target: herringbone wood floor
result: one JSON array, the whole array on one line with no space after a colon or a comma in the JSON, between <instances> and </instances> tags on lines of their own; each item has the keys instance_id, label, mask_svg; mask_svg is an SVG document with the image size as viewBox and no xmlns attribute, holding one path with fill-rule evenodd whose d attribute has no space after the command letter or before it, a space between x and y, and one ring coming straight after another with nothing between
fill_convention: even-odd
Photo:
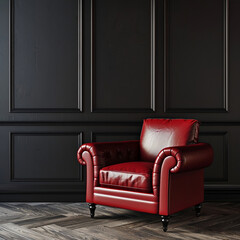
<instances>
[{"instance_id":1,"label":"herringbone wood floor","mask_svg":"<svg viewBox=\"0 0 240 240\"><path fill-rule=\"evenodd\" d=\"M56 239L60 240L65 239L107 240L122 239L120 240L157 239L176 239L187 240L192 239L215 240L224 239L228 240L233 239L240 239L240 203L206 203L203 205L202 214L198 219L192 209L187 209L174 215L170 220L169 228L167 233L163 233L160 217L156 215L97 205L96 214L94 219L90 219L88 207L86 203L0 203L0 239L29 240Z\"/></svg>"}]
</instances>

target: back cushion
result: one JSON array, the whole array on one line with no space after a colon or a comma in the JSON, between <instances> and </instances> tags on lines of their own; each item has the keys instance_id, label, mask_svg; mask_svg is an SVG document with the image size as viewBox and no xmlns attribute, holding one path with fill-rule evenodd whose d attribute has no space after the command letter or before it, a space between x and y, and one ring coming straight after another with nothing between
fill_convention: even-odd
<instances>
[{"instance_id":1,"label":"back cushion","mask_svg":"<svg viewBox=\"0 0 240 240\"><path fill-rule=\"evenodd\" d=\"M140 140L140 152L142 161L150 161L154 162L159 152L165 147L178 146L186 145L196 143L198 142L198 137L199 121L192 119L144 119Z\"/></svg>"}]
</instances>

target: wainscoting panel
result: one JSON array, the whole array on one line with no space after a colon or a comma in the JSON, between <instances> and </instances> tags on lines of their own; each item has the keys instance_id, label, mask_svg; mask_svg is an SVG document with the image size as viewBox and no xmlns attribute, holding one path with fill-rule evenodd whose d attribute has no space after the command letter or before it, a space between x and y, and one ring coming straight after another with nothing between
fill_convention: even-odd
<instances>
[{"instance_id":1,"label":"wainscoting panel","mask_svg":"<svg viewBox=\"0 0 240 240\"><path fill-rule=\"evenodd\" d=\"M52 126L42 124L42 126L31 125L13 126L6 125L0 127L0 139L1 145L0 152L1 156L0 169L0 201L2 194L24 195L18 199L25 199L27 202L29 195L32 200L36 199L42 193L45 199L60 200L62 194L63 199L70 199L75 196L80 197L85 190L85 181L84 168L77 162L77 151L83 142L83 131L85 130L83 127L61 126L52 125ZM69 193L69 197L63 195Z\"/></svg>"},{"instance_id":2,"label":"wainscoting panel","mask_svg":"<svg viewBox=\"0 0 240 240\"><path fill-rule=\"evenodd\" d=\"M227 65L228 45L227 47L228 29L228 9L227 0L193 0L170 0L165 2L165 73L165 112L222 112L227 111L228 107L227 96L227 86L228 78Z\"/></svg>"},{"instance_id":3,"label":"wainscoting panel","mask_svg":"<svg viewBox=\"0 0 240 240\"><path fill-rule=\"evenodd\" d=\"M92 0L92 69L92 112L148 112L154 111L155 91L154 87L155 83L154 65L155 59L154 57L155 53L154 39L155 33L155 0L130 0L126 1L118 0L114 1L110 0Z\"/></svg>"},{"instance_id":4,"label":"wainscoting panel","mask_svg":"<svg viewBox=\"0 0 240 240\"><path fill-rule=\"evenodd\" d=\"M21 112L64 112L79 111L81 107L81 58L80 60L81 52L80 39L82 35L80 23L80 0L12 0L10 6L10 40L11 44L10 69L10 110Z\"/></svg>"},{"instance_id":5,"label":"wainscoting panel","mask_svg":"<svg viewBox=\"0 0 240 240\"><path fill-rule=\"evenodd\" d=\"M10 161L11 181L20 181L24 182L29 181L31 182L36 181L40 182L45 181L53 181L57 182L66 181L80 181L82 177L80 170L80 165L76 160L76 151L81 144L82 143L81 134L73 133L26 133L10 133Z\"/></svg>"}]
</instances>

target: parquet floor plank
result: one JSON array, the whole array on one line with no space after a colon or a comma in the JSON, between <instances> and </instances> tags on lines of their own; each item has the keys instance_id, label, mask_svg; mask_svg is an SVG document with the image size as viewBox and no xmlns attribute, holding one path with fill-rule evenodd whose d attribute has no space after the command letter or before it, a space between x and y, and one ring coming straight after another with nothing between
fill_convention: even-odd
<instances>
[{"instance_id":1,"label":"parquet floor plank","mask_svg":"<svg viewBox=\"0 0 240 240\"><path fill-rule=\"evenodd\" d=\"M82 233L71 230L67 228L58 226L59 225L51 224L52 225L47 225L40 227L31 229L43 235L43 239L47 239L66 240L74 240L79 239L88 240L92 240L95 238L90 237L89 234ZM96 237L95 239L97 239Z\"/></svg>"},{"instance_id":2,"label":"parquet floor plank","mask_svg":"<svg viewBox=\"0 0 240 240\"><path fill-rule=\"evenodd\" d=\"M175 214L171 217L168 232L162 232L161 218L157 215L138 212L123 209L97 205L96 211L94 219L90 218L89 211L87 203L57 203L49 202L47 203L0 203L0 240L52 240L73 240L77 239L90 240L153 240L157 239L172 240L240 240L240 203L223 202L221 203L205 203L203 206L201 217L195 217L195 212L190 208Z\"/></svg>"}]
</instances>

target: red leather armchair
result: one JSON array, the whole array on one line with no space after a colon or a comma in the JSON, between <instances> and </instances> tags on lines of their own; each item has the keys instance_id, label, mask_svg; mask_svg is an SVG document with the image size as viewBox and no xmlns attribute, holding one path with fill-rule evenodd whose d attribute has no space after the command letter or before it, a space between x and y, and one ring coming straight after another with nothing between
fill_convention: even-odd
<instances>
[{"instance_id":1,"label":"red leather armchair","mask_svg":"<svg viewBox=\"0 0 240 240\"><path fill-rule=\"evenodd\" d=\"M100 204L161 215L163 226L163 230L167 231L169 216L174 213L195 205L196 215L200 216L201 204L204 200L204 168L211 164L213 160L213 151L211 146L206 143L198 143L198 136L199 124L198 120L184 119L146 119L143 124L140 141L105 142L103 143L90 143L82 145L78 151L77 157L79 162L87 167L87 177L86 200L89 204L91 217L94 217L96 204Z\"/></svg>"}]
</instances>

